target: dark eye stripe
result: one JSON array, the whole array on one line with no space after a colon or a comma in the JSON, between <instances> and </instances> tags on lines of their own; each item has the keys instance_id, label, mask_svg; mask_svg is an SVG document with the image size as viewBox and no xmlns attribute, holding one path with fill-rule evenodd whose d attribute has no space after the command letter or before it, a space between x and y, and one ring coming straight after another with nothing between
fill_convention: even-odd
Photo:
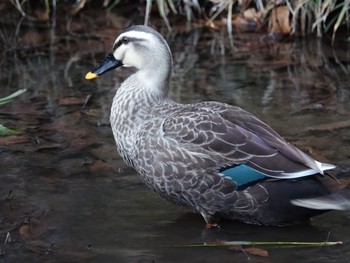
<instances>
[{"instance_id":1,"label":"dark eye stripe","mask_svg":"<svg viewBox=\"0 0 350 263\"><path fill-rule=\"evenodd\" d=\"M126 44L132 42L140 42L144 40L140 38L138 38L123 37L119 39L118 42L115 43L112 50L113 50L113 52L119 47L123 44Z\"/></svg>"},{"instance_id":2,"label":"dark eye stripe","mask_svg":"<svg viewBox=\"0 0 350 263\"><path fill-rule=\"evenodd\" d=\"M119 47L123 44L121 43L123 42L119 41L115 43L112 49L113 51L113 52Z\"/></svg>"}]
</instances>

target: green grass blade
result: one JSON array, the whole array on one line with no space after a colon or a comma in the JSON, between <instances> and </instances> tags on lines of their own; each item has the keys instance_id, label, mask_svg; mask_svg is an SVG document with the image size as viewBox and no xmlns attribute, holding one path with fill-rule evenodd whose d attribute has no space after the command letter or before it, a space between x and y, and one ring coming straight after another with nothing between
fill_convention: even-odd
<instances>
[{"instance_id":1,"label":"green grass blade","mask_svg":"<svg viewBox=\"0 0 350 263\"><path fill-rule=\"evenodd\" d=\"M169 21L166 14L166 7L164 3L165 0L157 0L158 10L169 31L172 31L172 29L170 25Z\"/></svg>"},{"instance_id":2,"label":"green grass blade","mask_svg":"<svg viewBox=\"0 0 350 263\"><path fill-rule=\"evenodd\" d=\"M19 90L18 90L15 92L3 98L0 98L0 105L3 105L9 102L15 98L16 97L22 94L28 90L24 89L21 89Z\"/></svg>"},{"instance_id":3,"label":"green grass blade","mask_svg":"<svg viewBox=\"0 0 350 263\"><path fill-rule=\"evenodd\" d=\"M120 0L115 0L114 2L107 7L107 11L110 11L116 6L120 3Z\"/></svg>"},{"instance_id":4,"label":"green grass blade","mask_svg":"<svg viewBox=\"0 0 350 263\"><path fill-rule=\"evenodd\" d=\"M178 14L178 13L172 0L167 0L168 5L171 10L174 14Z\"/></svg>"},{"instance_id":5,"label":"green grass blade","mask_svg":"<svg viewBox=\"0 0 350 263\"><path fill-rule=\"evenodd\" d=\"M1 124L0 125L0 136L19 135L17 134L23 133L20 130L12 128L8 128L5 126Z\"/></svg>"},{"instance_id":6,"label":"green grass blade","mask_svg":"<svg viewBox=\"0 0 350 263\"><path fill-rule=\"evenodd\" d=\"M344 1L342 9L339 14L336 23L335 23L333 28L332 43L334 43L336 31L337 31L341 23L343 22L345 14L346 14L349 8L349 1Z\"/></svg>"}]
</instances>

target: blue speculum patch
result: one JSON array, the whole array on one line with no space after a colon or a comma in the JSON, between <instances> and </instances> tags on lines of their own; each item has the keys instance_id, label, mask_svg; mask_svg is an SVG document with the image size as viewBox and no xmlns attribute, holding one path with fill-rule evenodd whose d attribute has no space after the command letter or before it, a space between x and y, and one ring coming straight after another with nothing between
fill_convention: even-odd
<instances>
[{"instance_id":1,"label":"blue speculum patch","mask_svg":"<svg viewBox=\"0 0 350 263\"><path fill-rule=\"evenodd\" d=\"M253 184L266 178L267 178L267 176L253 169L246 165L243 164L221 169L220 171L224 176L228 177L236 184L238 188L243 188Z\"/></svg>"}]
</instances>

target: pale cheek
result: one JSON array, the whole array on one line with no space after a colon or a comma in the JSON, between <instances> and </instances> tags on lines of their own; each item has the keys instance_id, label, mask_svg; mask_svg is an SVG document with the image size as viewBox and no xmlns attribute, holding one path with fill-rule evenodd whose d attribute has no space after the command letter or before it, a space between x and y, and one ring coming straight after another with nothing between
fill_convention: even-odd
<instances>
[{"instance_id":1,"label":"pale cheek","mask_svg":"<svg viewBox=\"0 0 350 263\"><path fill-rule=\"evenodd\" d=\"M140 69L142 66L142 61L138 55L132 50L129 50L125 55L123 61L122 61L125 67L134 67Z\"/></svg>"},{"instance_id":2,"label":"pale cheek","mask_svg":"<svg viewBox=\"0 0 350 263\"><path fill-rule=\"evenodd\" d=\"M123 56L124 50L123 50L120 48L116 49L113 53L113 57L114 55L115 59L120 60L122 60Z\"/></svg>"}]
</instances>

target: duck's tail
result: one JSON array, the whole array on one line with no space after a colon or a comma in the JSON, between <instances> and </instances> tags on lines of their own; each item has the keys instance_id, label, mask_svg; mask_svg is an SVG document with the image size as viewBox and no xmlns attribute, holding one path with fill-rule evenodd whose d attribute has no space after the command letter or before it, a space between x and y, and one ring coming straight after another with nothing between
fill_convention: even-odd
<instances>
[{"instance_id":1,"label":"duck's tail","mask_svg":"<svg viewBox=\"0 0 350 263\"><path fill-rule=\"evenodd\" d=\"M350 210L350 192L346 192L342 191L342 193L333 193L325 196L312 198L296 199L290 201L294 205L306 208L317 210Z\"/></svg>"}]
</instances>

